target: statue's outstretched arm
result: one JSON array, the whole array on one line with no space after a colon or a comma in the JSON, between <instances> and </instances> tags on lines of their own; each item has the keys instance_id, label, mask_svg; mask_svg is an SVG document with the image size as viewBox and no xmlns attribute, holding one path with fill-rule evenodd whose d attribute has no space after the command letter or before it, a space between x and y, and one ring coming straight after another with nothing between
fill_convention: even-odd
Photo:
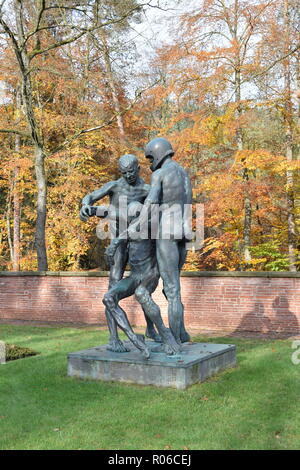
<instances>
[{"instance_id":1,"label":"statue's outstretched arm","mask_svg":"<svg viewBox=\"0 0 300 470\"><path fill-rule=\"evenodd\" d=\"M80 212L80 216L81 220L86 221L88 217L95 215L92 209L92 204L106 196L111 194L117 182L113 181L105 184L99 189L96 190L91 193L87 194L82 200L82 206Z\"/></svg>"}]
</instances>

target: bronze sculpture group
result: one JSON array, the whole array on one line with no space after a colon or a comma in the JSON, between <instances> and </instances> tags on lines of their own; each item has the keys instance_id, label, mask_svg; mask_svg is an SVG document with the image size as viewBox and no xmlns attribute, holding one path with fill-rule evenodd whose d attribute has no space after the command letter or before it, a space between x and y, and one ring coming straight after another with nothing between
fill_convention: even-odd
<instances>
[{"instance_id":1,"label":"bronze sculpture group","mask_svg":"<svg viewBox=\"0 0 300 470\"><path fill-rule=\"evenodd\" d=\"M107 349L119 353L128 351L127 347L118 337L118 327L125 332L130 341L140 350L146 359L151 355L143 335L134 334L125 312L119 305L119 301L134 294L143 310L147 324L146 336L161 344L161 350L168 355L179 354L182 344L190 339L184 325L184 314L180 289L180 271L186 259L185 207L192 203L192 193L190 180L185 170L172 159L174 151L169 141L163 138L155 138L146 145L145 156L149 162L152 173L151 184L147 185L140 177L138 160L133 154L123 155L119 160L120 179L108 183L83 198L80 216L83 221L96 214L94 203L108 195L110 199L110 205L114 209L116 225L115 235L106 251L110 266L109 289L103 299L110 337ZM160 276L163 283L163 292L168 302L168 311L169 329L164 325L158 305L153 301L152 294L156 289ZM131 270L129 277L122 278L128 262ZM124 207L119 205L122 198L126 200L126 217L124 217ZM122 216L126 219L126 226L120 229Z\"/></svg>"}]
</instances>

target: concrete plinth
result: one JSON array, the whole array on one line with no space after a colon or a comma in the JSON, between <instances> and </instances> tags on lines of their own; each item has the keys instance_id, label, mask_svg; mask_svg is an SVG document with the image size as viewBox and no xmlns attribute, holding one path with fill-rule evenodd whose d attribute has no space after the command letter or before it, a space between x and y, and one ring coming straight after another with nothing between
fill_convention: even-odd
<instances>
[{"instance_id":1,"label":"concrete plinth","mask_svg":"<svg viewBox=\"0 0 300 470\"><path fill-rule=\"evenodd\" d=\"M220 371L236 366L236 345L205 343L184 343L181 354L174 356L168 356L161 352L152 352L149 359L143 359L140 352L129 342L125 344L130 348L130 352L124 353L114 353L107 350L105 345L68 354L68 375L80 378L107 381L125 382L162 387L170 387L184 389L193 384L201 382ZM160 345L152 341L146 341L147 346L151 351Z\"/></svg>"}]
</instances>

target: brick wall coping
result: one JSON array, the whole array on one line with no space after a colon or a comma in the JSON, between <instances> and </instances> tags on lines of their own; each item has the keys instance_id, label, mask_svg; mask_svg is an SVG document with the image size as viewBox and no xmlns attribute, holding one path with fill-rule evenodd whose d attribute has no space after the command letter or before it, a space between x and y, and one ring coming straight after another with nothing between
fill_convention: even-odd
<instances>
[{"instance_id":1,"label":"brick wall coping","mask_svg":"<svg viewBox=\"0 0 300 470\"><path fill-rule=\"evenodd\" d=\"M300 278L300 272L292 272L284 271L280 272L258 271L243 271L245 272L237 271L186 271L181 273L181 277L249 277L272 278ZM0 271L0 277L29 276L42 276L65 277L107 277L110 273L107 271L82 271L72 272L64 271L60 272L42 271Z\"/></svg>"}]
</instances>

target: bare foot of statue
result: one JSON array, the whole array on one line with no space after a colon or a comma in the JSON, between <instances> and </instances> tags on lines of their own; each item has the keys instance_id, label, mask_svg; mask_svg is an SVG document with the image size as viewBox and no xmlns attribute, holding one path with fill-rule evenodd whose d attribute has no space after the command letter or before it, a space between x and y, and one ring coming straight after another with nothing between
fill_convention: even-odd
<instances>
[{"instance_id":1,"label":"bare foot of statue","mask_svg":"<svg viewBox=\"0 0 300 470\"><path fill-rule=\"evenodd\" d=\"M147 327L145 335L147 336L145 337L152 339L156 342L161 343L162 341L162 339L160 335L156 332L154 328L151 328Z\"/></svg>"},{"instance_id":2,"label":"bare foot of statue","mask_svg":"<svg viewBox=\"0 0 300 470\"><path fill-rule=\"evenodd\" d=\"M180 344L177 343L173 335L169 329L166 330L165 334L164 349L167 355L175 355L180 353L181 349L182 349Z\"/></svg>"},{"instance_id":3,"label":"bare foot of statue","mask_svg":"<svg viewBox=\"0 0 300 470\"><path fill-rule=\"evenodd\" d=\"M150 355L150 353L145 343L145 339L144 335L138 334L136 334L136 339L134 343L137 348L141 351L143 356L145 359L149 359Z\"/></svg>"},{"instance_id":4,"label":"bare foot of statue","mask_svg":"<svg viewBox=\"0 0 300 470\"><path fill-rule=\"evenodd\" d=\"M123 342L119 339L110 339L109 344L108 344L106 349L113 352L122 353L130 352L130 349L125 346Z\"/></svg>"},{"instance_id":5,"label":"bare foot of statue","mask_svg":"<svg viewBox=\"0 0 300 470\"><path fill-rule=\"evenodd\" d=\"M177 343L175 339L170 330L166 328L163 334L163 343L158 346L151 349L151 351L157 353L162 352L170 356L171 355L176 355L180 353L182 348L181 349L181 344Z\"/></svg>"},{"instance_id":6,"label":"bare foot of statue","mask_svg":"<svg viewBox=\"0 0 300 470\"><path fill-rule=\"evenodd\" d=\"M162 352L164 352L167 356L171 356L176 355L180 353L180 348L176 353L173 348L172 348L167 344L163 344L162 347Z\"/></svg>"},{"instance_id":7,"label":"bare foot of statue","mask_svg":"<svg viewBox=\"0 0 300 470\"><path fill-rule=\"evenodd\" d=\"M172 356L180 354L181 350L179 347L179 349L175 348L177 349L172 348L169 344L163 343L159 344L161 345L151 348L151 352L156 353L163 353L167 355L168 356ZM179 346L178 343L177 346Z\"/></svg>"}]
</instances>

